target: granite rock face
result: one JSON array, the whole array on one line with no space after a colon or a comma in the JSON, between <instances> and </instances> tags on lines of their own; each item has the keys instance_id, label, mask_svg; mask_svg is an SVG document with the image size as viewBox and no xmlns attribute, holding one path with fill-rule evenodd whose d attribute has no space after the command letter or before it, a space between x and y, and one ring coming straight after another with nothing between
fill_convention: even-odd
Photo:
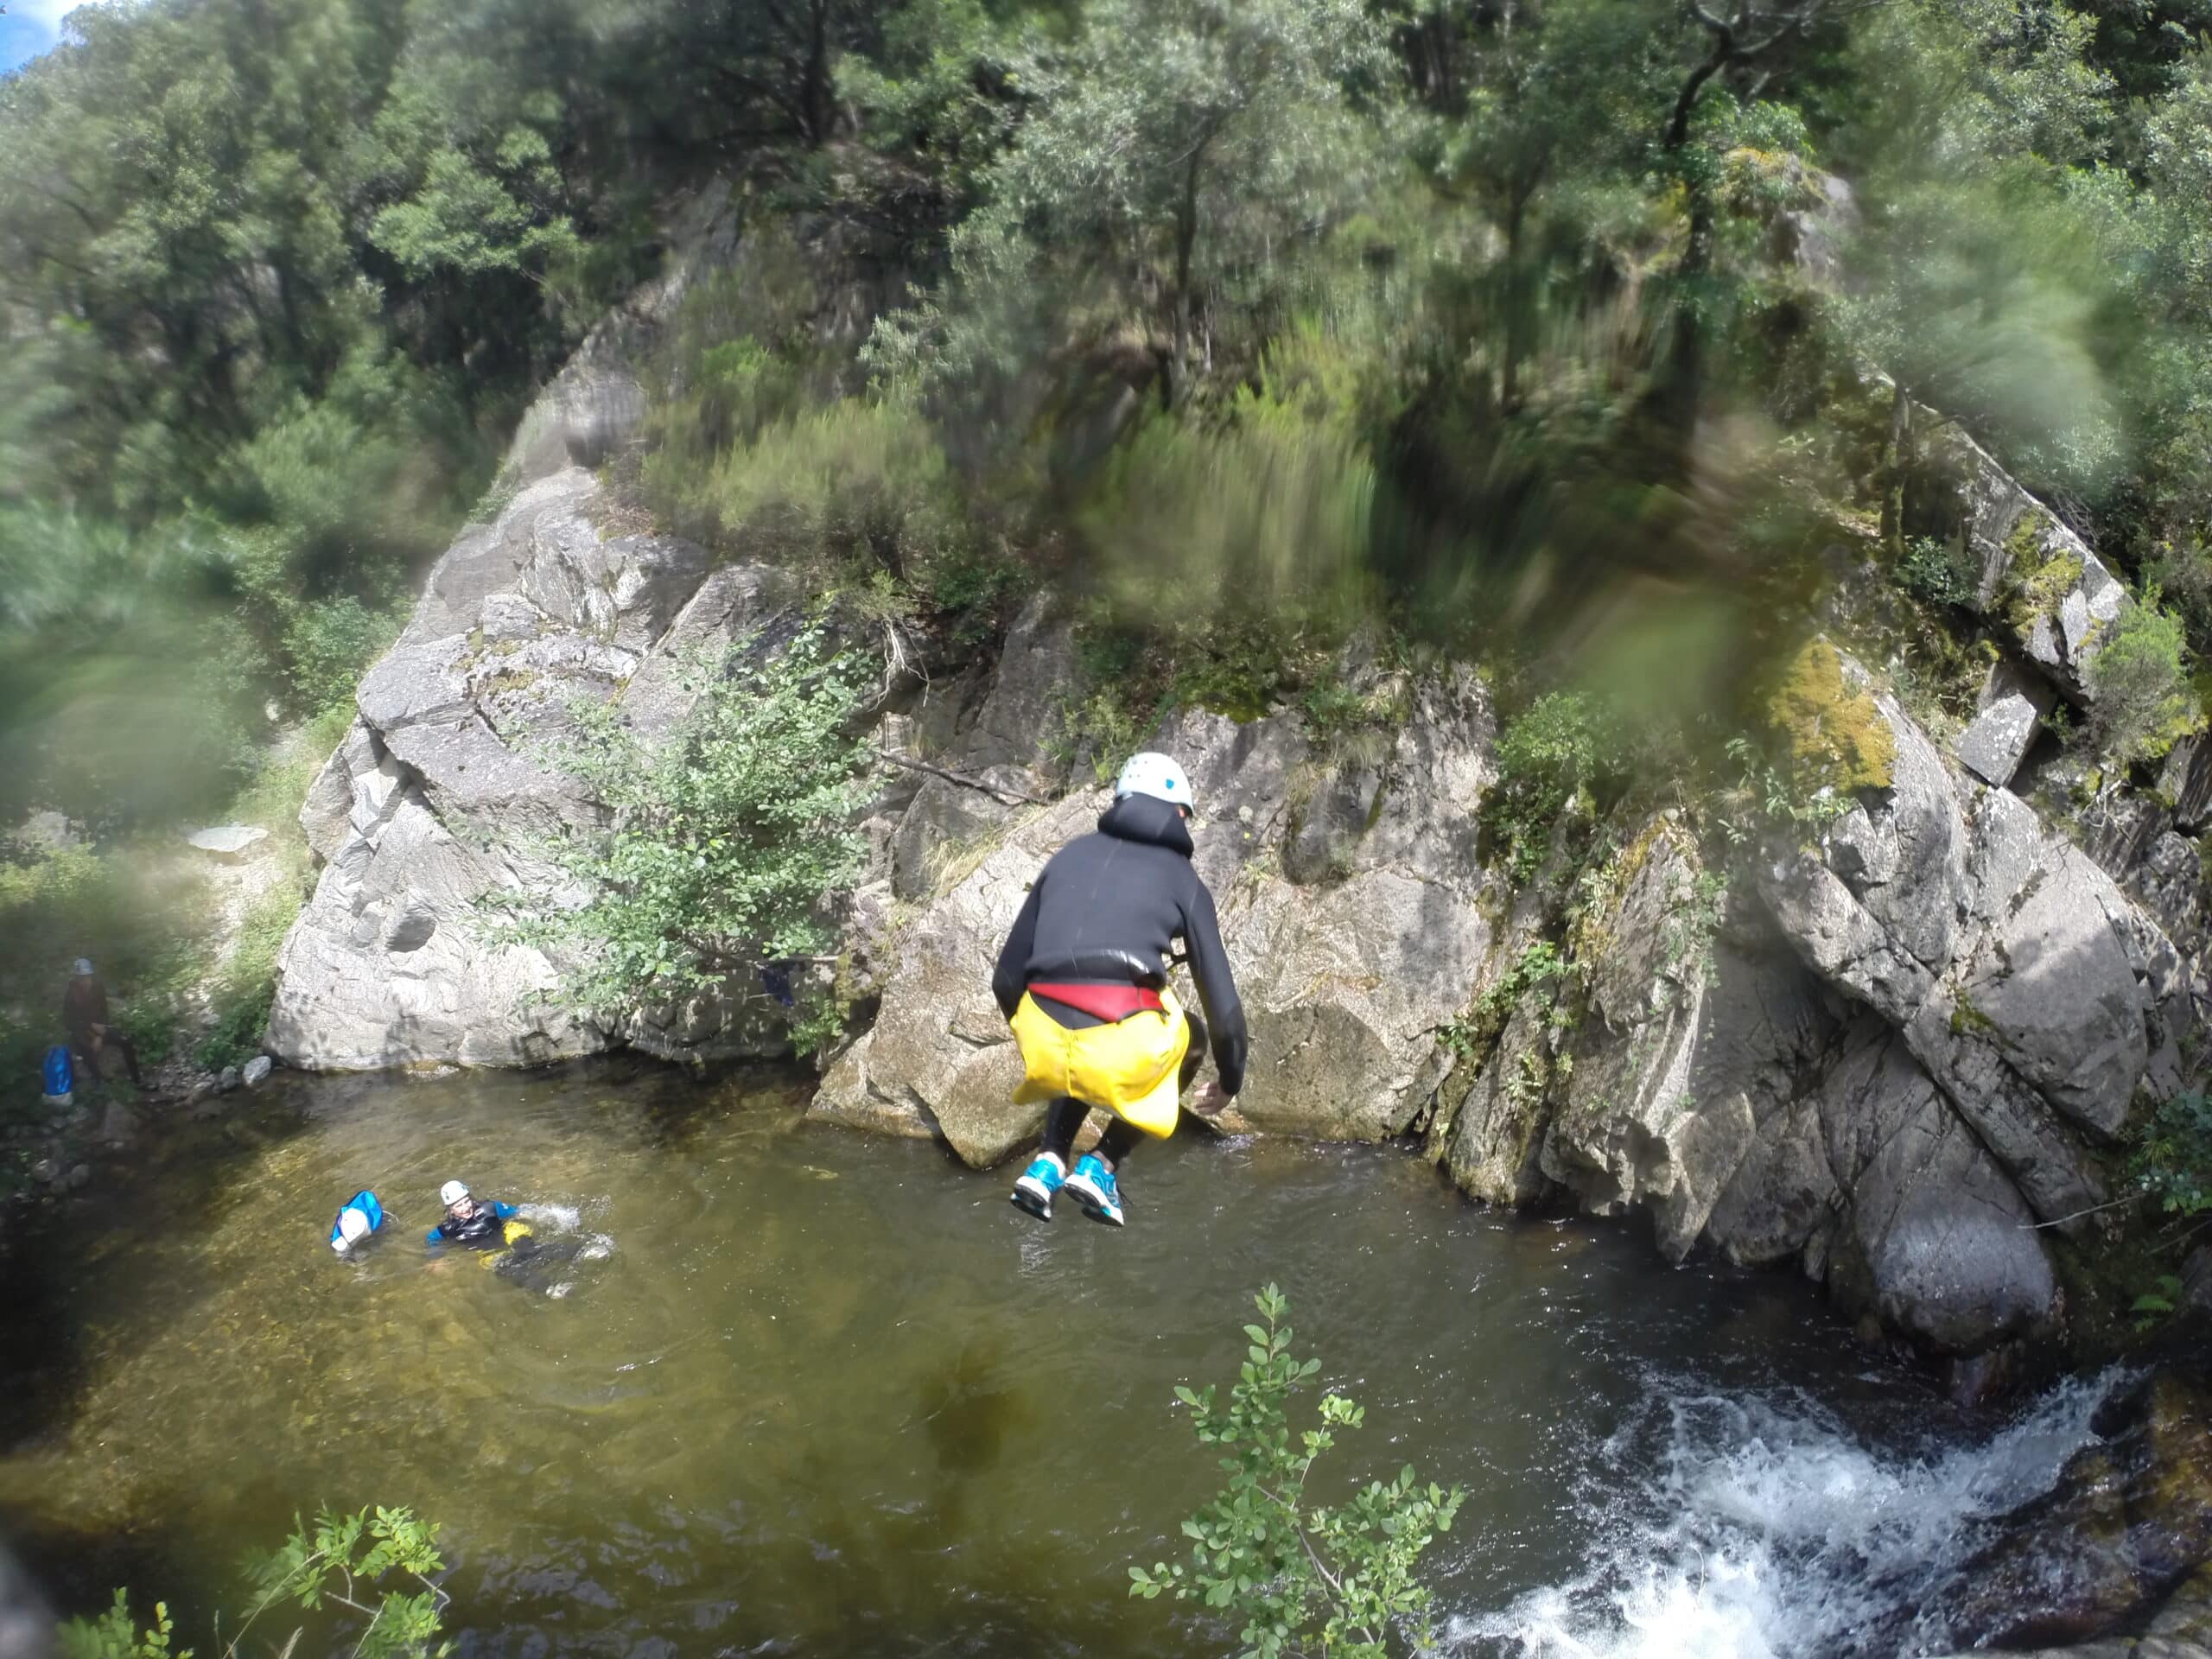
<instances>
[{"instance_id":1,"label":"granite rock face","mask_svg":"<svg viewBox=\"0 0 2212 1659\"><path fill-rule=\"evenodd\" d=\"M407 630L359 686L356 723L310 788L301 821L325 868L281 955L267 1047L285 1064L318 1070L372 1069L428 1062L520 1065L594 1052L620 1037L648 1049L740 1054L773 1051L781 1023L751 997L724 1007L671 1009L624 1033L600 1031L539 998L560 981L560 968L535 948L499 944L481 901L496 891L543 891L559 879L530 849L533 838L594 820L594 804L547 759L573 699L621 696L645 735L672 724L683 703L672 664L690 649L736 644L779 617L781 589L772 574L751 566L712 572L701 549L668 537L605 534L597 521L601 486L590 473L570 467L524 489L494 524L469 531L438 566Z\"/></svg>"},{"instance_id":2,"label":"granite rock face","mask_svg":"<svg viewBox=\"0 0 2212 1659\"><path fill-rule=\"evenodd\" d=\"M1793 1261L1891 1331L1942 1354L1972 1355L2055 1329L2061 1306L2042 1224L2074 1230L2106 1196L2098 1151L2113 1144L2139 1095L2179 1086L2179 1037L2192 1017L2190 968L2151 916L2019 798L1951 766L1890 697L1867 692L1893 746L1888 786L1864 792L1815 837L1759 852L1751 881L1706 868L1699 844L1673 814L1646 821L1582 886L1544 985L1525 988L1441 1091L1430 1148L1465 1189L1491 1201L1534 1205L1564 1195L1591 1213L1649 1212L1661 1249L1678 1259L1702 1243L1747 1264ZM1511 987L1519 939L1486 969L1484 983ZM1846 659L1854 685L1873 683Z\"/></svg>"},{"instance_id":3,"label":"granite rock face","mask_svg":"<svg viewBox=\"0 0 2212 1659\"><path fill-rule=\"evenodd\" d=\"M1414 690L1411 716L1378 765L1332 761L1285 715L1243 725L1211 714L1186 713L1147 741L1183 760L1200 807L1196 866L1214 893L1250 1029L1251 1052L1241 1121L1249 1128L1346 1139L1380 1140L1404 1130L1427 1103L1449 1061L1440 1038L1489 951L1491 927L1482 909L1488 882L1476 856L1474 811L1487 780L1488 707L1471 677L1457 673ZM823 1080L816 1110L835 1119L939 1135L969 1163L992 1165L1036 1133L1042 1109L1009 1104L1020 1063L988 988L992 963L1035 873L1058 846L1090 829L1108 797L1087 788L1050 807L978 806L977 816L996 819L995 842L900 931L874 1025L838 1058ZM986 718L950 758L979 763L995 739ZM1001 687L1033 683L1037 664L1009 658L1000 662ZM1049 635L1033 632L1033 652L1057 653ZM1179 974L1179 993L1197 1006L1195 989ZM929 810L927 785L907 813Z\"/></svg>"}]
</instances>

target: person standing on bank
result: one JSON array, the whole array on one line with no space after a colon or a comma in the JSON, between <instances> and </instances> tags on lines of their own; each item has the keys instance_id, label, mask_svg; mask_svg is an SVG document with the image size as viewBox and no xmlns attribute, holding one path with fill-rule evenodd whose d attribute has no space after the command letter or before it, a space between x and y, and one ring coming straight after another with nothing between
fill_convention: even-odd
<instances>
[{"instance_id":1,"label":"person standing on bank","mask_svg":"<svg viewBox=\"0 0 2212 1659\"><path fill-rule=\"evenodd\" d=\"M133 1085L143 1092L146 1090L134 1045L111 1026L106 989L89 959L80 957L74 962L73 975L65 986L61 1013L74 1060L89 1084L96 1085L102 1081L101 1058L105 1050L111 1046L120 1052Z\"/></svg>"},{"instance_id":2,"label":"person standing on bank","mask_svg":"<svg viewBox=\"0 0 2212 1659\"><path fill-rule=\"evenodd\" d=\"M1012 1202L1039 1219L1050 1219L1053 1198L1064 1186L1094 1219L1118 1226L1125 1221L1117 1175L1141 1136L1167 1137L1211 1039L1220 1081L1193 1096L1192 1109L1211 1116L1242 1088L1248 1047L1244 1016L1220 936L1214 899L1192 865L1191 786L1179 764L1163 753L1141 753L1125 765L1096 830L1062 847L1037 877L998 958L992 988L1020 1046L1027 1074L1013 1098L1018 1103L1050 1102L1039 1151L1016 1182ZM1204 1008L1204 1020L1182 1009L1166 984L1169 957L1174 940L1183 940ZM1115 1114L1096 1149L1070 1167L1074 1140L1092 1106Z\"/></svg>"}]
</instances>

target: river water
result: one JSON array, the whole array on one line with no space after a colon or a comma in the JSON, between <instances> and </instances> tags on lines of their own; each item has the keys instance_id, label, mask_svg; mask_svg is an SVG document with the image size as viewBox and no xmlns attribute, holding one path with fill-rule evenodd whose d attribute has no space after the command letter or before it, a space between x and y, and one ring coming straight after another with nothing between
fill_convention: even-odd
<instances>
[{"instance_id":1,"label":"river water","mask_svg":"<svg viewBox=\"0 0 2212 1659\"><path fill-rule=\"evenodd\" d=\"M1368 1414L1335 1453L1339 1483L1413 1464L1469 1491L1459 1526L1433 1557L1453 1648L1497 1659L1796 1659L1941 1651L1941 1632L1895 1633L1992 1516L2040 1489L2086 1435L2093 1389L2064 1389L2008 1422L1960 1419L1923 1381L1860 1348L1810 1289L1789 1275L1665 1267L1630 1229L1510 1218L1468 1204L1402 1152L1184 1135L1141 1154L1122 1233L1090 1224L1071 1206L1040 1227L1005 1202L1009 1173L972 1174L930 1146L872 1140L802 1122L803 1086L772 1077L702 1089L664 1071L607 1066L409 1083L296 1079L57 1224L0 1289L0 1522L60 1603L88 1611L118 1582L166 1597L202 1650L213 1612L238 1612L239 1550L280 1539L295 1509L404 1503L441 1521L464 1655L1192 1655L1229 1652L1223 1630L1185 1609L1127 1599L1127 1567L1181 1554L1179 1524L1211 1484L1172 1390L1234 1375L1252 1291L1273 1280L1290 1296L1300 1345ZM569 1260L520 1281L423 1248L440 1182L454 1175L525 1211ZM375 1185L394 1219L359 1262L339 1262L322 1243L337 1205L359 1185Z\"/></svg>"}]
</instances>

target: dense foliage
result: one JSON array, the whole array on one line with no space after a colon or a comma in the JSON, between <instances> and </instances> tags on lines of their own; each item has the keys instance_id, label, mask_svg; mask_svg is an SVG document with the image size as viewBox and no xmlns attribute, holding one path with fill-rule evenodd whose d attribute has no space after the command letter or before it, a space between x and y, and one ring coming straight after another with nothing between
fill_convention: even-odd
<instances>
[{"instance_id":1,"label":"dense foliage","mask_svg":"<svg viewBox=\"0 0 2212 1659\"><path fill-rule=\"evenodd\" d=\"M1351 566L1379 573L1435 628L1535 622L1531 594L1580 592L1628 559L1697 572L1774 556L1742 491L1774 454L1713 418L1752 411L1844 452L1834 374L1858 359L1981 435L2161 592L2199 650L2212 639L2212 473L2211 77L2202 0L2070 8L2054 0L1741 0L1718 10L1657 0L1550 0L1497 8L1446 0L565 0L391 6L341 0L172 0L77 12L66 45L6 83L0 307L10 337L0 427L8 796L96 817L219 798L267 702L315 712L389 635L413 575L485 485L518 404L603 306L658 258L666 204L707 175L743 181L759 221L808 213L891 232L919 293L878 327L867 364L922 408L838 407L860 382L796 308L695 331L671 371L658 501L709 535L770 519L802 550L889 538L892 571L950 558L949 608L999 592L978 562L1082 539L1109 567L1162 557L1213 607L1250 605L1250 583L1220 548L1264 549L1279 588ZM1847 301L1820 299L1774 251L1822 200L1817 168L1853 181L1856 223L1821 232L1853 276ZM1160 413L1099 469L1097 404L1114 383L1155 397ZM1931 600L1955 596L1923 556L1903 577ZM1895 475L1909 471L1911 434L1874 433ZM821 477L861 476L859 503L822 500ZM167 696L182 661L198 695Z\"/></svg>"},{"instance_id":2,"label":"dense foliage","mask_svg":"<svg viewBox=\"0 0 2212 1659\"><path fill-rule=\"evenodd\" d=\"M342 702L359 668L392 634L422 567L470 512L501 499L499 461L519 409L611 302L657 267L690 207L728 194L744 257L693 283L653 352L646 449L611 475L635 507L722 554L773 556L868 616L887 655L988 639L1042 575L1086 589L1099 682L1070 714L1070 743L1092 754L1178 699L1235 712L1327 699L1346 642L1482 651L1524 763L1493 840L1524 871L1592 766L1554 715L1623 709L1707 751L1769 726L1773 677L1797 651L1827 547L1871 551L1925 639L1992 631L2063 573L2052 560L1978 611L1955 500L1929 472L1945 429L1967 430L2094 543L2139 598L2098 659L2096 716L2065 727L2084 773L2147 768L2203 716L2192 675L2212 639L2212 4L2198 0L158 0L82 9L60 48L0 85L0 823L54 806L106 839L229 798L272 731ZM1894 690L1939 711L1969 706L1983 658L1942 646L1893 654ZM1872 754L1834 758L1840 785L1881 776Z\"/></svg>"},{"instance_id":3,"label":"dense foliage","mask_svg":"<svg viewBox=\"0 0 2212 1659\"><path fill-rule=\"evenodd\" d=\"M1419 1560L1438 1535L1449 1529L1465 1492L1420 1483L1410 1465L1389 1480L1370 1482L1335 1504L1308 1491L1317 1464L1335 1446L1335 1430L1360 1427L1364 1409L1333 1392L1319 1402L1319 1426L1292 1434L1287 1404L1320 1370L1320 1360L1294 1356L1287 1299L1271 1284L1255 1298L1262 1322L1244 1327L1251 1345L1225 1403L1214 1389L1177 1388L1202 1446L1219 1448L1225 1480L1220 1493L1182 1527L1193 1541L1191 1563L1130 1568L1132 1596L1196 1599L1242 1620L1239 1659L1279 1659L1306 1654L1366 1659L1434 1650L1430 1592L1416 1574Z\"/></svg>"}]
</instances>

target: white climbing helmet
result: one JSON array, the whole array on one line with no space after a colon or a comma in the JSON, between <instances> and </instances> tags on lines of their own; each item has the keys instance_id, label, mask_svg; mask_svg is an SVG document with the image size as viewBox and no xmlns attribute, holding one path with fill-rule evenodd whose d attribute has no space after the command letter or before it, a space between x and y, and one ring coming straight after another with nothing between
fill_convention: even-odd
<instances>
[{"instance_id":1,"label":"white climbing helmet","mask_svg":"<svg viewBox=\"0 0 2212 1659\"><path fill-rule=\"evenodd\" d=\"M470 1197L469 1190L463 1182L455 1179L448 1181L441 1187L440 1197L441 1203L449 1208Z\"/></svg>"},{"instance_id":2,"label":"white climbing helmet","mask_svg":"<svg viewBox=\"0 0 2212 1659\"><path fill-rule=\"evenodd\" d=\"M1194 810L1194 803L1189 781L1180 765L1170 756L1154 752L1142 752L1132 756L1121 770L1115 786L1115 797L1117 800L1131 795L1142 795Z\"/></svg>"},{"instance_id":3,"label":"white climbing helmet","mask_svg":"<svg viewBox=\"0 0 2212 1659\"><path fill-rule=\"evenodd\" d=\"M341 1254L352 1244L368 1236L372 1230L369 1217L361 1209L348 1207L340 1213L338 1224L339 1237L332 1241L333 1248Z\"/></svg>"},{"instance_id":4,"label":"white climbing helmet","mask_svg":"<svg viewBox=\"0 0 2212 1659\"><path fill-rule=\"evenodd\" d=\"M80 957L75 960L73 966L73 973L79 976L91 976L95 971L93 963L89 958Z\"/></svg>"}]
</instances>

